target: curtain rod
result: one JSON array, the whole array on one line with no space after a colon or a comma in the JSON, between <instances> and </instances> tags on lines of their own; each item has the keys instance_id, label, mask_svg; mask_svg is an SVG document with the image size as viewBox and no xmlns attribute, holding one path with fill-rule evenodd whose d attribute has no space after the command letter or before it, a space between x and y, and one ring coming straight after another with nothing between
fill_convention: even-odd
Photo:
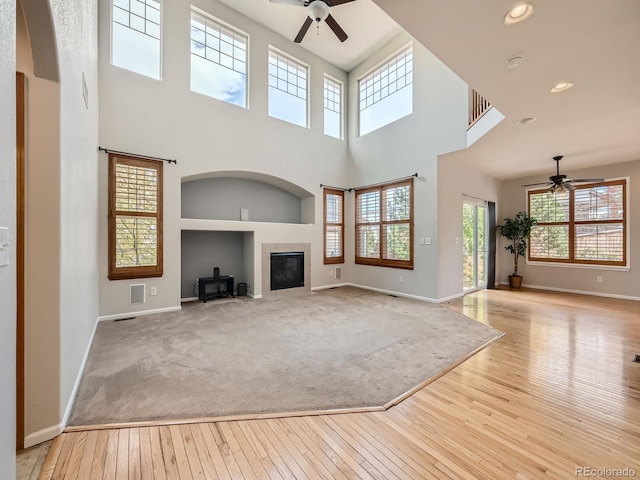
<instances>
[{"instance_id":1,"label":"curtain rod","mask_svg":"<svg viewBox=\"0 0 640 480\"><path fill-rule=\"evenodd\" d=\"M103 151L106 153L111 153L129 156L133 157L137 157L146 159L157 160L166 162L170 164L172 163L177 164L177 159L168 159L157 157L136 154L119 151L109 149L98 146L98 151Z\"/></svg>"},{"instance_id":2,"label":"curtain rod","mask_svg":"<svg viewBox=\"0 0 640 480\"><path fill-rule=\"evenodd\" d=\"M348 191L367 188L384 185L393 183L398 182L412 178L417 178L418 177L418 173L414 173L414 174L404 177L399 178L392 180L377 183L363 186L349 188Z\"/></svg>"},{"instance_id":3,"label":"curtain rod","mask_svg":"<svg viewBox=\"0 0 640 480\"><path fill-rule=\"evenodd\" d=\"M320 184L320 188L324 188L324 187L333 189L341 191L345 191L349 192L353 189L351 188L338 187L322 184Z\"/></svg>"},{"instance_id":4,"label":"curtain rod","mask_svg":"<svg viewBox=\"0 0 640 480\"><path fill-rule=\"evenodd\" d=\"M462 196L473 199L478 200L482 202L487 202L487 200L477 197L463 193L462 192Z\"/></svg>"}]
</instances>

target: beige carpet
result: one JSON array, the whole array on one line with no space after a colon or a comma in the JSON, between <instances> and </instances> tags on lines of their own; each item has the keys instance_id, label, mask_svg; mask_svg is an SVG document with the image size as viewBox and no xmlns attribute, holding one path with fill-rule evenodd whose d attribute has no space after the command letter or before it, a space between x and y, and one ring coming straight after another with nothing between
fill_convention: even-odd
<instances>
[{"instance_id":1,"label":"beige carpet","mask_svg":"<svg viewBox=\"0 0 640 480\"><path fill-rule=\"evenodd\" d=\"M349 287L342 287L294 298L270 300L232 299L186 304L180 312L144 316L132 320L103 322L99 324L69 423L74 426L95 424L334 409L381 406L459 361L479 347L499 336L500 332L441 306Z\"/></svg>"}]
</instances>

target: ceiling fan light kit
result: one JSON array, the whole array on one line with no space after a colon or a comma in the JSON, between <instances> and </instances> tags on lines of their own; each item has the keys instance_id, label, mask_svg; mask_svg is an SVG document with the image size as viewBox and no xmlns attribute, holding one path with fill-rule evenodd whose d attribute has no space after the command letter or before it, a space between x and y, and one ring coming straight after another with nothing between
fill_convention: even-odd
<instances>
[{"instance_id":1,"label":"ceiling fan light kit","mask_svg":"<svg viewBox=\"0 0 640 480\"><path fill-rule=\"evenodd\" d=\"M549 176L549 182L542 182L523 185L523 187L531 187L540 186L540 187L548 185L549 187L548 191L553 194L564 193L574 190L576 188L574 183L596 183L603 182L604 178L594 179L568 179L567 176L559 173L559 163L563 156L559 155L552 158L556 163L556 175Z\"/></svg>"},{"instance_id":2,"label":"ceiling fan light kit","mask_svg":"<svg viewBox=\"0 0 640 480\"><path fill-rule=\"evenodd\" d=\"M282 4L306 7L308 15L294 40L295 43L301 43L311 25L315 21L319 27L319 22L324 21L339 39L342 42L346 41L348 36L330 13L330 8L342 4L351 2L356 0L270 0L271 3L278 3Z\"/></svg>"}]
</instances>

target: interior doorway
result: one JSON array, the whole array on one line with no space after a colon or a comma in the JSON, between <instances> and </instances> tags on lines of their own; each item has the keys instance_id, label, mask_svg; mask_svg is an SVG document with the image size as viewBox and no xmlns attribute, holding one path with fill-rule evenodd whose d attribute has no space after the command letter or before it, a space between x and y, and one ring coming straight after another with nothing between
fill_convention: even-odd
<instances>
[{"instance_id":1,"label":"interior doorway","mask_svg":"<svg viewBox=\"0 0 640 480\"><path fill-rule=\"evenodd\" d=\"M24 349L25 342L24 337L24 277L25 273L24 262L25 202L25 92L26 85L24 73L16 72L16 293L16 403L16 446L18 451L24 447Z\"/></svg>"},{"instance_id":2,"label":"interior doorway","mask_svg":"<svg viewBox=\"0 0 640 480\"><path fill-rule=\"evenodd\" d=\"M488 220L487 207L485 203L480 203L465 201L463 204L463 287L464 291L468 291L487 288L487 271L488 249L489 245L488 238Z\"/></svg>"}]
</instances>

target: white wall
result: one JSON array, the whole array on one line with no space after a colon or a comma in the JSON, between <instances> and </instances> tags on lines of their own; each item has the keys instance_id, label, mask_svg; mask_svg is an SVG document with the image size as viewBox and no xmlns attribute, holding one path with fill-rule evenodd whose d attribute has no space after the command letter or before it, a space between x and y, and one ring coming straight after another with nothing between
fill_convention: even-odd
<instances>
[{"instance_id":1,"label":"white wall","mask_svg":"<svg viewBox=\"0 0 640 480\"><path fill-rule=\"evenodd\" d=\"M349 74L349 100L350 114L349 135L352 160L350 186L359 186L382 182L416 173L420 175L414 182L414 271L351 264L354 258L354 193L346 194L346 276L351 283L432 299L438 298L438 255L439 249L438 188L438 155L466 147L467 97L467 85L418 42L413 40L414 69L413 114L363 136L358 136L358 101L357 80L382 61L412 40L408 34L402 34L360 65ZM419 237L432 237L432 245L419 245ZM405 281L400 284L400 275Z\"/></svg>"},{"instance_id":2,"label":"white wall","mask_svg":"<svg viewBox=\"0 0 640 480\"><path fill-rule=\"evenodd\" d=\"M625 271L603 267L598 268L581 266L541 266L533 263L527 264L523 259L519 259L519 274L523 276L523 284L543 288L572 291L602 295L627 297L640 300L640 271L637 267L640 236L640 224L636 210L640 204L640 191L638 187L640 180L640 160L636 161L614 164L598 167L562 172L570 178L603 178L607 179L630 177L627 187L630 195L627 205L627 225L630 237L629 260L630 269ZM518 211L526 210L526 189L521 185L547 180L545 175L502 181L497 223L500 225L506 217L512 218ZM501 259L498 271L498 281L507 282L507 276L513 273L512 256L504 250L505 238L498 236L497 254ZM596 276L603 276L603 284L596 283ZM551 165L550 174L554 171Z\"/></svg>"},{"instance_id":3,"label":"white wall","mask_svg":"<svg viewBox=\"0 0 640 480\"><path fill-rule=\"evenodd\" d=\"M463 291L463 205L465 201L475 201L463 195L467 195L481 200L497 202L499 191L499 182L468 166L461 167L459 163L445 155L438 160L438 298L443 299L461 295Z\"/></svg>"},{"instance_id":4,"label":"white wall","mask_svg":"<svg viewBox=\"0 0 640 480\"><path fill-rule=\"evenodd\" d=\"M312 242L312 285L324 285L334 281L322 261L322 200L320 184L344 185L348 155L346 142L323 135L323 77L325 73L346 82L346 74L291 42L214 0L194 1L195 6L248 33L250 37L250 61L249 109L244 109L190 91L190 6L189 2L164 2L163 25L163 58L162 81L153 80L110 65L109 60L110 17L108 0L100 0L100 144L104 147L128 152L178 159L177 165L164 165L164 276L146 282L148 286L157 286L158 294L137 310L152 310L180 306L180 181L183 177L224 170L250 171L279 177L314 194L316 223L311 232L302 234L298 239L287 238L287 229L276 224L267 230L270 242ZM269 44L305 62L310 68L310 129L305 129L267 116L267 61ZM109 281L107 277L107 155L100 155L100 247L98 256L100 265L100 316L136 311L128 302L129 280ZM261 235L255 234L255 260L261 262ZM261 267L254 270L256 276L261 275Z\"/></svg>"},{"instance_id":5,"label":"white wall","mask_svg":"<svg viewBox=\"0 0 640 480\"><path fill-rule=\"evenodd\" d=\"M69 413L79 373L97 320L98 302L97 267L96 258L98 249L97 232L98 188L97 148L98 140L98 95L97 0L51 0L57 41L60 75L60 262L60 404L59 417L64 424ZM88 107L83 97L83 73L85 78L88 92Z\"/></svg>"},{"instance_id":6,"label":"white wall","mask_svg":"<svg viewBox=\"0 0 640 480\"><path fill-rule=\"evenodd\" d=\"M14 0L8 0L0 3L0 86L0 169L3 173L0 177L0 226L9 228L11 243L15 244L15 216L16 212L15 193L16 126L15 119L15 27L16 5ZM0 478L15 478L15 422L16 418L15 401L16 370L15 365L16 346L15 339L16 332L15 299L16 294L15 281L15 251L12 247L10 251L10 266L0 267L0 363L1 367L0 372Z\"/></svg>"}]
</instances>

